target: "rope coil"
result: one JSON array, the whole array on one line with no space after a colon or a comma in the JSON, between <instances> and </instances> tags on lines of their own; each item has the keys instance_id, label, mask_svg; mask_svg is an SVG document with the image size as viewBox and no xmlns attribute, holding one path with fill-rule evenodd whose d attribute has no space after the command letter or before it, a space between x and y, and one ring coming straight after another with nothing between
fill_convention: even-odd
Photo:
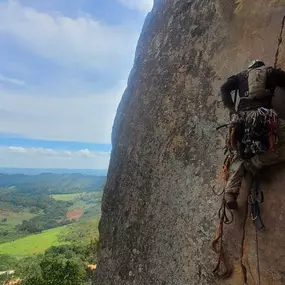
<instances>
[{"instance_id":1,"label":"rope coil","mask_svg":"<svg viewBox=\"0 0 285 285\"><path fill-rule=\"evenodd\" d=\"M224 198L221 207L219 211L220 220L218 228L214 239L212 242L212 248L215 253L219 255L217 264L213 270L213 273L217 279L224 279L230 277L233 271L226 256L224 249L223 242L223 225L227 223L228 224L232 222L232 220L228 219L227 215L226 214L226 204ZM221 268L224 267L224 270Z\"/></svg>"},{"instance_id":2,"label":"rope coil","mask_svg":"<svg viewBox=\"0 0 285 285\"><path fill-rule=\"evenodd\" d=\"M212 190L215 195L219 196L223 195L222 202L218 212L219 221L219 225L216 232L215 236L212 242L212 248L215 253L218 254L218 260L216 265L213 271L214 276L219 279L224 279L229 278L232 274L233 270L231 266L225 253L223 242L224 224L228 225L232 223L234 218L232 211L228 208L225 199L225 188L219 193L215 192L215 187L213 187ZM222 177L225 182L227 181L228 177L228 170L233 157L230 153L225 158L223 167L221 171ZM230 213L230 216L227 214Z\"/></svg>"}]
</instances>

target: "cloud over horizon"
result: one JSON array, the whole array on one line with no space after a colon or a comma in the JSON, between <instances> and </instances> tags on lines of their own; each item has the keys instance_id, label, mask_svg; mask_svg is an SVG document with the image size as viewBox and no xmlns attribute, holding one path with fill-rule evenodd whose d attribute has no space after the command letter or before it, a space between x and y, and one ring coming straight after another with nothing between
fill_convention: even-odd
<instances>
[{"instance_id":1,"label":"cloud over horizon","mask_svg":"<svg viewBox=\"0 0 285 285\"><path fill-rule=\"evenodd\" d=\"M42 96L35 96L30 94L11 92L0 88L1 97L0 116L0 132L5 133L13 132L19 135L34 138L46 140L73 141L79 141L99 143L110 143L111 130L117 106L126 86L126 82L121 82L112 90L106 90L106 93L90 94L79 97L55 97L46 95Z\"/></svg>"},{"instance_id":2,"label":"cloud over horizon","mask_svg":"<svg viewBox=\"0 0 285 285\"><path fill-rule=\"evenodd\" d=\"M68 144L74 142L101 144L109 145L111 141L111 131L117 107L126 86L129 73L132 67L136 46L145 15L152 8L153 0L107 0L103 2L88 0L83 1L75 0L72 6L67 0L50 0L46 2L20 0L1 0L0 5L0 143L1 160L7 165L15 167L44 167L57 164L64 166L69 159L73 168L100 168L107 166L109 152L104 153L103 158L98 152L85 148L78 150L70 150ZM53 142L66 142L66 150L56 150L56 143L49 148L37 146L28 148L20 145L15 146L2 143L4 136L18 138L20 143L22 137L32 142L36 139Z\"/></svg>"},{"instance_id":3,"label":"cloud over horizon","mask_svg":"<svg viewBox=\"0 0 285 285\"><path fill-rule=\"evenodd\" d=\"M36 164L36 168L71 168L84 169L88 168L97 169L105 169L108 167L110 152L92 151L85 149L78 150L74 151L64 150L58 150L42 148L35 148L33 147L29 148L10 146L0 146L0 153L1 167L10 168L34 168Z\"/></svg>"}]
</instances>

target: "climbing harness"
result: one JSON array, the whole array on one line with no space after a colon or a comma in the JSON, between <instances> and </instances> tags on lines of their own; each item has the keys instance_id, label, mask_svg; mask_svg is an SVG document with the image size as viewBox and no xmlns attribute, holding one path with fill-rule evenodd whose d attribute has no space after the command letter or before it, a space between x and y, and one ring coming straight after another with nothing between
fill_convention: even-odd
<instances>
[{"instance_id":1,"label":"climbing harness","mask_svg":"<svg viewBox=\"0 0 285 285\"><path fill-rule=\"evenodd\" d=\"M241 112L232 116L231 122L227 124L228 128L228 134L226 144L227 149L232 151L236 151L239 156L244 159L249 159L255 155L262 153L266 151L274 151L276 145L278 141L277 130L278 115L273 109L269 109L261 107L256 110L253 110L245 112Z\"/></svg>"},{"instance_id":2,"label":"climbing harness","mask_svg":"<svg viewBox=\"0 0 285 285\"><path fill-rule=\"evenodd\" d=\"M274 151L278 140L277 130L278 124L278 114L272 109L261 107L256 110L253 110L232 115L230 122L215 128L218 130L224 127L228 128L225 147L225 155L228 153L232 154L235 153L240 157L244 159L249 159L255 155L268 151Z\"/></svg>"}]
</instances>

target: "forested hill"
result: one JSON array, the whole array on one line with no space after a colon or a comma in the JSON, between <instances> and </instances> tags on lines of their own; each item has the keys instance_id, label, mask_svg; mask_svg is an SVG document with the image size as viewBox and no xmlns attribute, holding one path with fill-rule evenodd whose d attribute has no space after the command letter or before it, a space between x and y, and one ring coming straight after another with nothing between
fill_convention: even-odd
<instances>
[{"instance_id":1,"label":"forested hill","mask_svg":"<svg viewBox=\"0 0 285 285\"><path fill-rule=\"evenodd\" d=\"M63 174L45 173L37 175L13 174L8 174L0 173L0 188L15 187L18 191L23 192L32 192L37 193L42 192L46 192L49 194L59 194L70 193L87 192L102 189L104 186L106 180L106 176L99 176L83 174L76 173L72 174Z\"/></svg>"}]
</instances>

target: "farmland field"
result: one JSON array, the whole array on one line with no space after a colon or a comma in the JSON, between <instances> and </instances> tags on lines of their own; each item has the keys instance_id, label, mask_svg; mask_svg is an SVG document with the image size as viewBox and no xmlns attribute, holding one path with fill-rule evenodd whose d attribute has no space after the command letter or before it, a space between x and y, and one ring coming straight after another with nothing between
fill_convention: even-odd
<instances>
[{"instance_id":1,"label":"farmland field","mask_svg":"<svg viewBox=\"0 0 285 285\"><path fill-rule=\"evenodd\" d=\"M37 215L31 213L28 211L18 212L0 211L0 220L7 219L6 222L1 222L1 226L4 227L7 225L14 226L15 226L22 223L23 220L28 220Z\"/></svg>"},{"instance_id":2,"label":"farmland field","mask_svg":"<svg viewBox=\"0 0 285 285\"><path fill-rule=\"evenodd\" d=\"M0 244L4 242L12 240L22 236L23 234L17 232L16 227L17 226L21 224L24 220L29 220L34 217L36 216L36 214L30 213L28 209L24 209L20 211L15 212L13 209L4 208L0 209Z\"/></svg>"},{"instance_id":3,"label":"farmland field","mask_svg":"<svg viewBox=\"0 0 285 285\"><path fill-rule=\"evenodd\" d=\"M0 254L8 254L12 256L18 257L22 257L40 253L44 252L49 247L58 245L64 243L59 240L59 234L64 234L67 230L67 226L62 226L64 227L59 227L49 230L43 232L39 234L36 234L24 237L11 242L0 244Z\"/></svg>"},{"instance_id":4,"label":"farmland field","mask_svg":"<svg viewBox=\"0 0 285 285\"><path fill-rule=\"evenodd\" d=\"M92 239L98 237L98 227L99 217L93 217L65 226L59 227L42 232L42 233L30 235L13 241L0 244L0 255L5 254L19 258L36 254L43 253L44 251L52 246L57 246L61 244L65 244L71 242L79 243L83 243L87 242Z\"/></svg>"},{"instance_id":5,"label":"farmland field","mask_svg":"<svg viewBox=\"0 0 285 285\"><path fill-rule=\"evenodd\" d=\"M82 193L76 197L73 201L75 203L68 209L70 210L77 209L81 209L85 210L90 209L90 208L95 206L99 208L101 208L101 203L103 192L101 191L95 191L97 192L87 193Z\"/></svg>"},{"instance_id":6,"label":"farmland field","mask_svg":"<svg viewBox=\"0 0 285 285\"><path fill-rule=\"evenodd\" d=\"M52 195L52 198L56 200L68 201L72 201L80 196L81 193L75 193L73 194L56 194Z\"/></svg>"}]
</instances>

